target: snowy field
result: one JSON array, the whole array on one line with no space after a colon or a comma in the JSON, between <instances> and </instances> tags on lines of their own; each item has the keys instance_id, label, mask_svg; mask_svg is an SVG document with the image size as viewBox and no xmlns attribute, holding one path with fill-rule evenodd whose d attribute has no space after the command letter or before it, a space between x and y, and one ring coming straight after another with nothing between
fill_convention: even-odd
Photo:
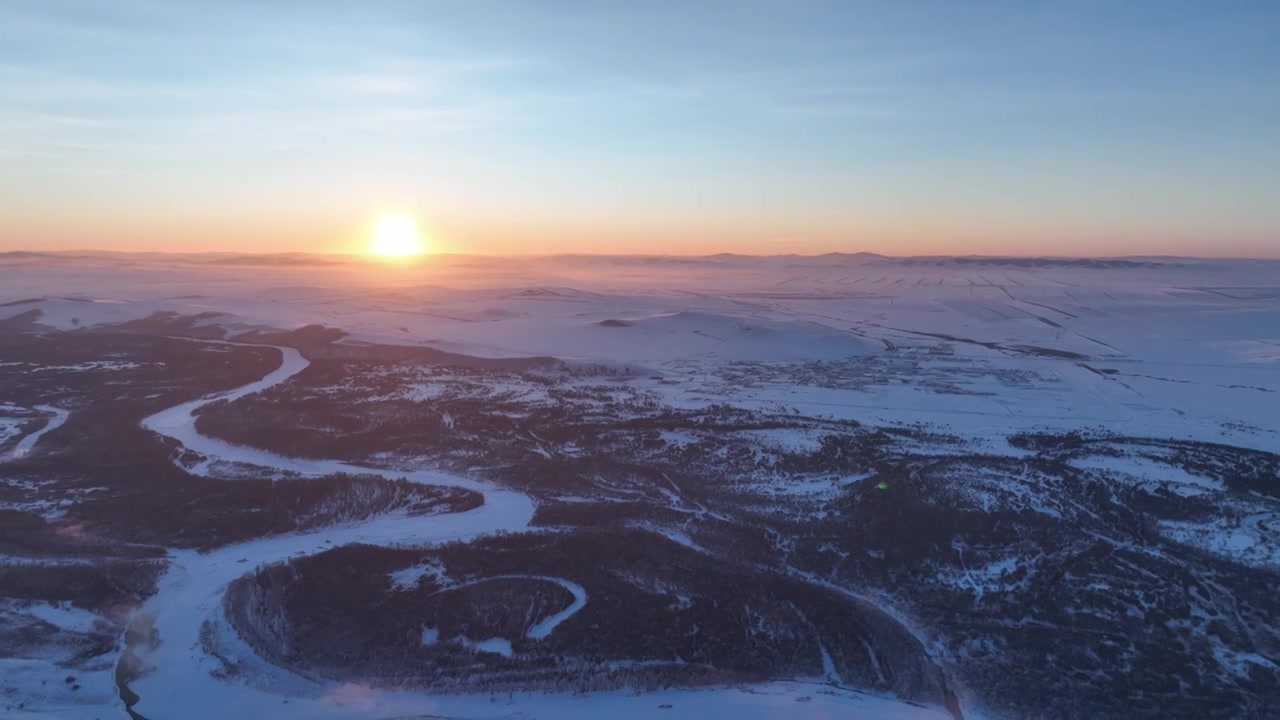
<instances>
[{"instance_id":1,"label":"snowy field","mask_svg":"<svg viewBox=\"0 0 1280 720\"><path fill-rule=\"evenodd\" d=\"M671 407L702 408L716 403L887 426L926 423L1012 458L1023 452L1004 441L1014 432L1107 430L1126 435L1209 442L1280 452L1280 262L1163 259L1083 261L952 258L892 259L877 256L503 259L438 256L407 267L339 259L0 254L0 327L68 330L123 323L155 333L176 317L191 316L183 331L206 327L215 341L318 324L345 331L341 345L413 345L488 358L555 357L574 366L607 366L626 374L628 392L659 395ZM946 709L853 692L813 679L711 690L644 693L431 695L314 681L267 664L231 629L219 602L231 582L255 567L355 542L386 546L418 545L526 530L535 513L535 500L519 491L443 472L386 470L327 459L298 459L233 444L196 431L195 412L211 402L237 400L285 382L309 366L297 349L280 346L281 364L257 382L151 414L141 425L199 455L181 466L194 475L220 477L217 467L250 465L303 478L338 473L365 473L481 492L485 504L471 511L426 517L392 513L316 532L266 537L205 552L174 550L158 591L139 612L163 641L136 651L146 672L129 687L141 697L133 709L146 718L223 717L230 707L242 718L545 718L860 717L874 720L952 717ZM1269 571L1276 567L1274 515L1259 514L1227 527L1165 521L1161 529L1181 542ZM1070 460L1074 467L1136 488L1157 485L1178 497L1196 499L1225 491L1222 482L1133 454ZM78 718L125 717L108 668L94 667L74 705L56 693L33 692L20 715ZM68 409L0 407L0 440L20 459L67 420ZM870 474L762 482L759 494L834 498ZM541 641L593 600L589 588L558 576L505 576L554 583L573 595L572 604L529 629L527 638ZM1003 559L966 567L956 578L978 596L996 592L1017 563ZM12 609L69 631L93 627L95 616L72 608L39 603ZM25 686L59 680L57 667L39 658L0 663L3 682ZM5 366L3 372L107 373L139 370L135 363L105 360L73 366ZM813 448L809 435L776 430L762 443L760 453ZM398 387L396 396L428 403L441 388L426 377L420 386ZM484 652L511 655L511 639L474 637L465 642ZM433 569L423 566L393 576L394 587L410 586ZM36 410L48 421L32 431L22 426ZM423 644L441 641L434 628L422 628ZM681 433L664 431L663 441L679 445Z\"/></svg>"},{"instance_id":2,"label":"snowy field","mask_svg":"<svg viewBox=\"0 0 1280 720\"><path fill-rule=\"evenodd\" d=\"M0 258L0 320L38 313L34 323L65 329L136 320L161 312L206 316L197 322L240 331L322 324L350 333L345 342L411 344L488 357L547 355L568 360L629 365L663 378L674 401L712 398L794 406L805 412L857 418L860 422L934 422L979 435L1038 426L1057 428L1104 426L1115 431L1210 440L1257 448L1280 449L1280 279L1280 262L1156 259L1083 261L959 258L894 259L868 255L805 257L616 258L570 257L527 260L457 256L430 257L410 266L298 256L255 260L198 256L10 256Z\"/></svg>"}]
</instances>

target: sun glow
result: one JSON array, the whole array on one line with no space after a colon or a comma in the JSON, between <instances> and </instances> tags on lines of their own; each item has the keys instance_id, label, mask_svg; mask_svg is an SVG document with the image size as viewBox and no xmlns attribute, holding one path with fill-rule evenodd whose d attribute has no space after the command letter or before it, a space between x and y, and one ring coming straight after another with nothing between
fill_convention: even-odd
<instances>
[{"instance_id":1,"label":"sun glow","mask_svg":"<svg viewBox=\"0 0 1280 720\"><path fill-rule=\"evenodd\" d=\"M372 229L368 251L372 255L389 258L402 258L419 255L425 252L425 247L414 220L406 215L387 215L379 218Z\"/></svg>"}]
</instances>

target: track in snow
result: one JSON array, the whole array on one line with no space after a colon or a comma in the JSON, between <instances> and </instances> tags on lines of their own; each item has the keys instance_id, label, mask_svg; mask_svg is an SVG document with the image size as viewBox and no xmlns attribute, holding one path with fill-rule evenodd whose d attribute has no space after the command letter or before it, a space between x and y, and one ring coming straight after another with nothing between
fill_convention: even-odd
<instances>
[{"instance_id":1,"label":"track in snow","mask_svg":"<svg viewBox=\"0 0 1280 720\"><path fill-rule=\"evenodd\" d=\"M0 458L0 460L8 460L21 458L27 455L44 435L64 424L71 413L67 410L48 405L39 405L34 408L44 412L53 413L53 417L49 419L43 427L21 439L5 458Z\"/></svg>"}]
</instances>

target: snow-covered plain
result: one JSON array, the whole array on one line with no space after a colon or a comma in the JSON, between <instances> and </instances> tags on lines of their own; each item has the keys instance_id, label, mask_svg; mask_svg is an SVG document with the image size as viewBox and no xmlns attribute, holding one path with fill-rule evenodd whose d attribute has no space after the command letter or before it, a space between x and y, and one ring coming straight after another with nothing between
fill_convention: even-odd
<instances>
[{"instance_id":1,"label":"snow-covered plain","mask_svg":"<svg viewBox=\"0 0 1280 720\"><path fill-rule=\"evenodd\" d=\"M322 324L349 332L343 342L417 345L487 357L542 355L627 369L631 387L659 393L672 405L696 407L723 401L856 420L868 424L935 423L1012 455L1002 438L1019 431L1105 429L1125 434L1211 441L1277 452L1280 443L1280 262L1161 259L1085 262L958 258L892 259L875 256L531 259L437 257L404 267L358 261L280 264L266 259L231 264L209 256L0 256L0 323L32 323L66 330L139 320L160 312L202 316L198 323L234 333ZM336 461L291 459L196 433L192 412L211 401L235 399L285 381L308 365L297 351L283 346L281 367L255 384L156 413L143 424L205 457L187 470L216 477L220 463L244 463L312 477L334 472L373 472L427 484L459 486L483 492L486 504L470 512L423 517L392 514L321 532L260 539L204 554L181 550L141 615L153 613L161 644L142 655L150 671L130 685L142 698L135 709L148 718L241 716L247 718L362 718L431 715L454 717L648 717L667 704L662 716L946 718L947 712L803 683L777 683L755 688L586 696L439 696L319 683L265 666L224 624L219 603L227 584L256 566L347 543L424 544L525 528L534 513L531 499L520 493L437 472L375 470ZM1230 532L1168 525L1164 530L1204 549L1266 566L1276 561L1266 547L1273 518L1254 519ZM1081 461L1081 467L1125 475L1135 483L1161 482L1185 497L1216 489L1211 480L1130 458ZM216 627L225 652L261 672L257 681L218 679L223 662L204 653L199 635L206 620ZM762 491L823 493L861 478L816 477L806 484ZM575 603L534 628L544 636L591 598L570 582ZM972 566L963 579L978 592L1007 565ZM48 427L20 440L16 449L30 449Z\"/></svg>"},{"instance_id":2,"label":"snow-covered plain","mask_svg":"<svg viewBox=\"0 0 1280 720\"><path fill-rule=\"evenodd\" d=\"M862 255L686 258L570 257L535 259L441 256L402 266L375 262L264 258L250 262L203 256L45 256L0 259L0 321L37 310L36 322L65 330L140 319L157 312L205 314L196 325L220 325L232 332L323 324L351 333L345 341L420 345L481 356L549 355L568 360L625 365L661 378L672 401L701 405L715 400L797 407L807 413L853 417L864 422L939 422L980 435L1038 426L1057 429L1102 426L1123 433L1197 438L1265 449L1280 449L1275 409L1280 388L1280 261L1143 259L1092 261L960 258L890 258Z\"/></svg>"}]
</instances>

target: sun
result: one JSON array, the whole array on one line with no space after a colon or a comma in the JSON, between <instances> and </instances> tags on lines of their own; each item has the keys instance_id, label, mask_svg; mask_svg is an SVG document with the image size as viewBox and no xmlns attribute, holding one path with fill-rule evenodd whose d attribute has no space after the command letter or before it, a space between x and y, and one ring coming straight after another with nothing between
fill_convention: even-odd
<instances>
[{"instance_id":1,"label":"sun","mask_svg":"<svg viewBox=\"0 0 1280 720\"><path fill-rule=\"evenodd\" d=\"M402 258L422 254L426 249L413 219L405 215L385 215L378 219L372 229L368 251L372 255L390 258Z\"/></svg>"}]
</instances>

